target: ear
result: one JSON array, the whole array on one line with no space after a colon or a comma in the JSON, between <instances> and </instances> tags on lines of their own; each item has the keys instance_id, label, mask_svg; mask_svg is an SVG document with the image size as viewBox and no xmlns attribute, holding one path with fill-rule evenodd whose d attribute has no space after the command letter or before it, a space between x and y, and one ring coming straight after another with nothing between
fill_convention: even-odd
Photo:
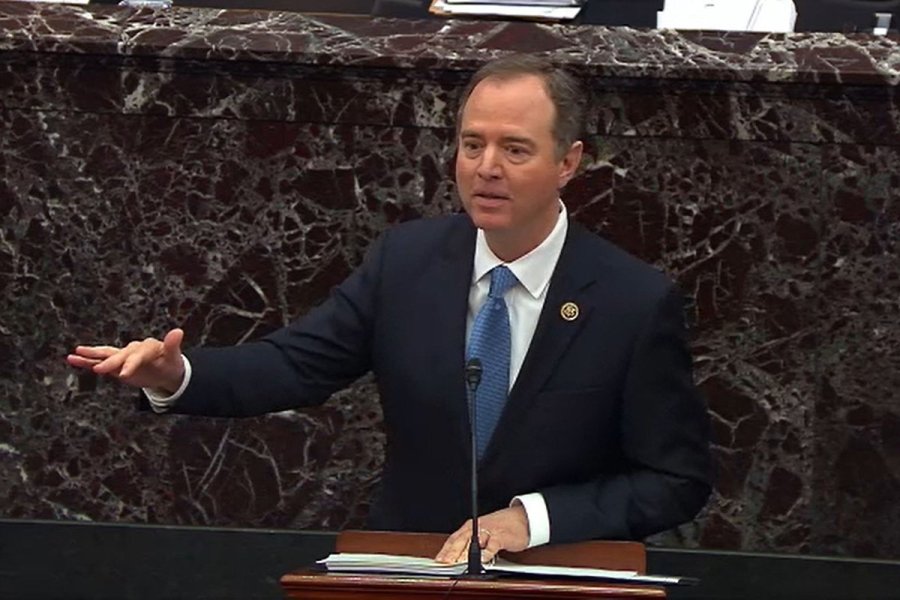
<instances>
[{"instance_id":1,"label":"ear","mask_svg":"<svg viewBox=\"0 0 900 600\"><path fill-rule=\"evenodd\" d=\"M583 152L583 143L580 141L576 141L571 146L562 159L559 164L558 187L561 191L576 173L580 164Z\"/></svg>"}]
</instances>

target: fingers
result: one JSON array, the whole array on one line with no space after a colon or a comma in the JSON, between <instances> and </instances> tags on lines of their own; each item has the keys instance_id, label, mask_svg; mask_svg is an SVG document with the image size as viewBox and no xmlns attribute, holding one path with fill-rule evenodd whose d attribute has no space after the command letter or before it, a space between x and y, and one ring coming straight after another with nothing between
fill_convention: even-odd
<instances>
[{"instance_id":1,"label":"fingers","mask_svg":"<svg viewBox=\"0 0 900 600\"><path fill-rule=\"evenodd\" d=\"M94 359L104 359L121 350L120 348L109 346L77 346L73 355Z\"/></svg>"},{"instance_id":2,"label":"fingers","mask_svg":"<svg viewBox=\"0 0 900 600\"><path fill-rule=\"evenodd\" d=\"M87 358L76 354L69 354L66 359L71 366L84 369L92 369L94 365L99 364L100 359Z\"/></svg>"},{"instance_id":3,"label":"fingers","mask_svg":"<svg viewBox=\"0 0 900 600\"><path fill-rule=\"evenodd\" d=\"M479 545L482 549L485 548L492 534L489 530L482 528L479 531Z\"/></svg>"},{"instance_id":4,"label":"fingers","mask_svg":"<svg viewBox=\"0 0 900 600\"><path fill-rule=\"evenodd\" d=\"M482 545L482 562L489 562L493 560L499 551L504 549L499 536L487 536L486 543Z\"/></svg>"},{"instance_id":5,"label":"fingers","mask_svg":"<svg viewBox=\"0 0 900 600\"><path fill-rule=\"evenodd\" d=\"M444 545L435 558L436 561L449 564L466 561L468 557L468 553L472 532L472 527L471 520L469 520L448 538ZM485 548L490 538L491 534L489 530L480 527L479 534L479 544L481 548ZM486 560L482 553L482 561Z\"/></svg>"},{"instance_id":6,"label":"fingers","mask_svg":"<svg viewBox=\"0 0 900 600\"><path fill-rule=\"evenodd\" d=\"M459 562L465 559L468 549L468 544L471 533L471 520L470 520L448 537L443 546L435 558L436 561L449 564Z\"/></svg>"},{"instance_id":7,"label":"fingers","mask_svg":"<svg viewBox=\"0 0 900 600\"><path fill-rule=\"evenodd\" d=\"M524 508L519 504L479 517L479 543L482 549L482 562L491 561L500 550L518 552L527 548L529 541L529 528L527 515ZM439 562L453 563L466 560L471 534L471 519L448 538L435 560Z\"/></svg>"},{"instance_id":8,"label":"fingers","mask_svg":"<svg viewBox=\"0 0 900 600\"><path fill-rule=\"evenodd\" d=\"M172 360L176 358L180 359L182 353L181 348L184 336L184 331L178 327L169 331L163 339L163 353L166 360Z\"/></svg>"},{"instance_id":9,"label":"fingers","mask_svg":"<svg viewBox=\"0 0 900 600\"><path fill-rule=\"evenodd\" d=\"M110 346L77 346L74 352L67 356L67 362L72 366L91 370L96 374L114 377L126 383L139 387L149 387L174 393L182 383L184 376L184 364L181 352L184 335L183 329L175 328L168 332L163 341L153 338L147 338L142 341L134 341L121 348Z\"/></svg>"},{"instance_id":10,"label":"fingers","mask_svg":"<svg viewBox=\"0 0 900 600\"><path fill-rule=\"evenodd\" d=\"M93 367L94 372L105 375L110 375L120 378L126 378L132 375L141 364L152 361L160 356L162 351L162 343L152 338L148 338L141 342L133 341L117 352L109 356Z\"/></svg>"},{"instance_id":11,"label":"fingers","mask_svg":"<svg viewBox=\"0 0 900 600\"><path fill-rule=\"evenodd\" d=\"M137 370L145 363L149 363L159 358L163 353L163 344L157 340L149 338L141 342L132 342L121 355L125 358L121 362L121 366L118 375L121 379L126 379L134 375Z\"/></svg>"},{"instance_id":12,"label":"fingers","mask_svg":"<svg viewBox=\"0 0 900 600\"><path fill-rule=\"evenodd\" d=\"M113 355L121 349L111 346L77 346L72 354L67 355L67 361L72 367L87 369L91 369L105 359Z\"/></svg>"}]
</instances>

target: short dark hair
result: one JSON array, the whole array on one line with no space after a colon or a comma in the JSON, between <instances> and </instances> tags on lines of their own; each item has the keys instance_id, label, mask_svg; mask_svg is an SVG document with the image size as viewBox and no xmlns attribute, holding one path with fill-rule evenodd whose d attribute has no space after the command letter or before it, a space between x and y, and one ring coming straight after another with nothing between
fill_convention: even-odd
<instances>
[{"instance_id":1,"label":"short dark hair","mask_svg":"<svg viewBox=\"0 0 900 600\"><path fill-rule=\"evenodd\" d=\"M457 133L461 126L464 109L473 90L478 84L489 78L505 80L531 75L539 77L543 82L547 93L555 108L555 113L552 133L556 143L557 158L561 159L573 144L582 137L587 103L584 91L578 79L565 70L556 66L546 59L526 54L513 54L490 61L478 69L462 92L457 118Z\"/></svg>"}]
</instances>

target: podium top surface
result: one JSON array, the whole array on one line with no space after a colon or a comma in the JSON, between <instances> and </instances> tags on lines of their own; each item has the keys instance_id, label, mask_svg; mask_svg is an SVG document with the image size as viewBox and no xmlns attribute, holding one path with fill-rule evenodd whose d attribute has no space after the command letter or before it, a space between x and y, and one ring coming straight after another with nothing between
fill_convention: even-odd
<instances>
[{"instance_id":1,"label":"podium top surface","mask_svg":"<svg viewBox=\"0 0 900 600\"><path fill-rule=\"evenodd\" d=\"M556 579L514 579L502 578L482 580L474 580L381 575L334 574L308 569L288 573L281 578L281 583L287 597L308 600L312 599L335 600L365 597L374 600L396 600L399 596L407 600L444 598L452 588L451 597L495 599L526 599L530 598L557 599L593 599L667 598L663 587L619 584L577 580L567 581Z\"/></svg>"},{"instance_id":2,"label":"podium top surface","mask_svg":"<svg viewBox=\"0 0 900 600\"><path fill-rule=\"evenodd\" d=\"M578 579L500 577L481 579L457 579L371 574L328 573L318 569L304 569L282 576L281 584L288 597L295 598L331 600L359 597L378 599L413 598L444 598L451 590L454 597L480 598L666 598L664 587L611 583ZM520 563L633 570L643 573L647 565L644 544L629 542L589 541L581 543L544 546L508 555L509 559ZM336 546L337 552L384 553L432 558L441 547L446 536L438 534L361 531L346 531L339 534Z\"/></svg>"}]
</instances>

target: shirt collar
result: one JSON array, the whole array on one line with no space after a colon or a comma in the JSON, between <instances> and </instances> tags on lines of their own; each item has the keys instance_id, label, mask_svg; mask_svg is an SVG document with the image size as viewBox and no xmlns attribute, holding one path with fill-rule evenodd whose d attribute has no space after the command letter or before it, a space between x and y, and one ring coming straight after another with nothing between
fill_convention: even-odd
<instances>
[{"instance_id":1,"label":"shirt collar","mask_svg":"<svg viewBox=\"0 0 900 600\"><path fill-rule=\"evenodd\" d=\"M495 267L504 264L511 270L518 280L534 298L540 298L546 290L565 242L568 225L566 206L560 201L557 221L552 231L535 249L511 263L505 263L490 250L483 231L480 227L477 231L472 284L475 284Z\"/></svg>"}]
</instances>

